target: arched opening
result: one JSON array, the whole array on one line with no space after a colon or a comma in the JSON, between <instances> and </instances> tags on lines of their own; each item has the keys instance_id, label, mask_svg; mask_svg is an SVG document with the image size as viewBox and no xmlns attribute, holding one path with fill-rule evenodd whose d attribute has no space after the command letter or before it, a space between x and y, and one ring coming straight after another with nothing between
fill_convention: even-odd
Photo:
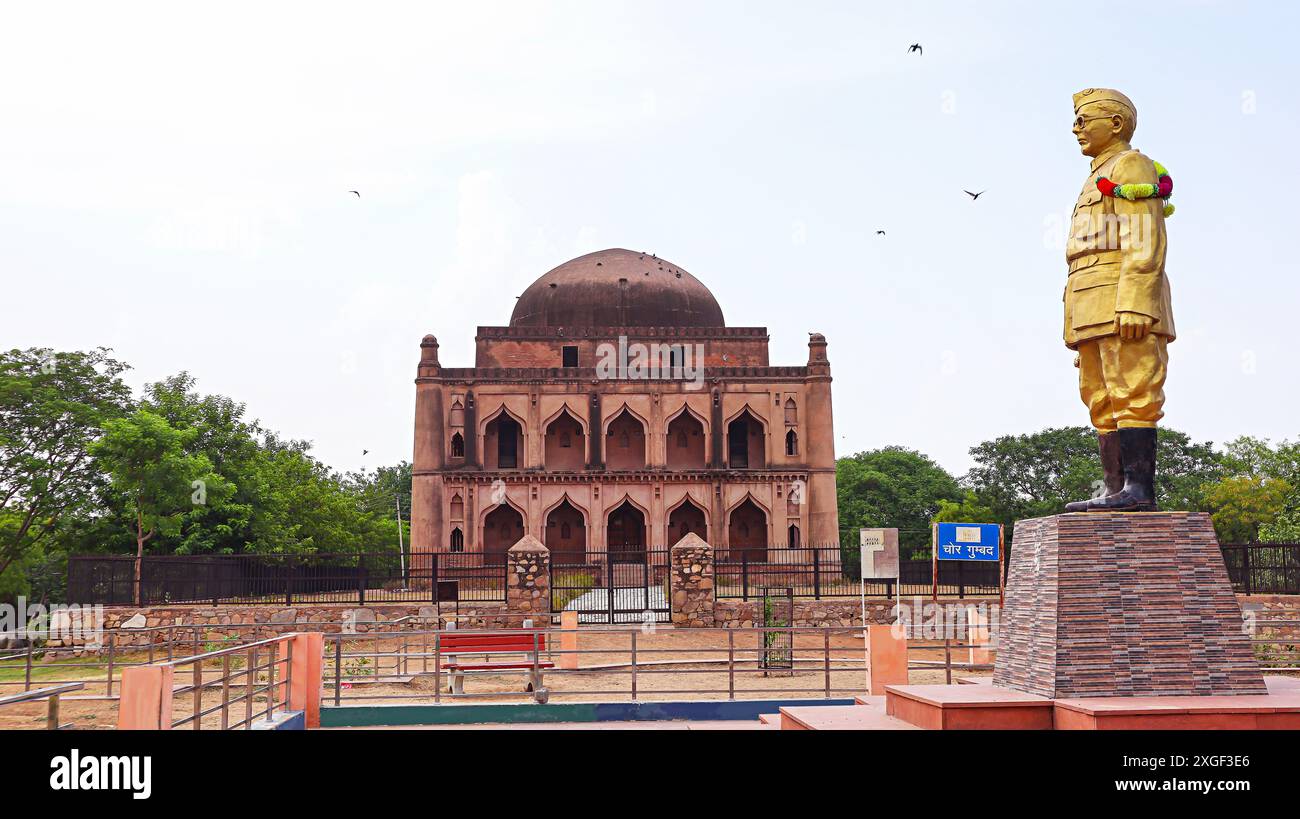
<instances>
[{"instance_id":1,"label":"arched opening","mask_svg":"<svg viewBox=\"0 0 1300 819\"><path fill-rule=\"evenodd\" d=\"M464 408L460 400L455 399L449 413L449 425L454 428L464 426Z\"/></svg>"},{"instance_id":2,"label":"arched opening","mask_svg":"<svg viewBox=\"0 0 1300 819\"><path fill-rule=\"evenodd\" d=\"M626 500L609 514L607 528L607 546L610 561L616 563L641 562L645 560L646 552L646 527L644 514L629 501Z\"/></svg>"},{"instance_id":3,"label":"arched opening","mask_svg":"<svg viewBox=\"0 0 1300 819\"><path fill-rule=\"evenodd\" d=\"M545 532L545 544L551 553L552 565L585 563L586 539L585 520L582 513L566 499L548 513Z\"/></svg>"},{"instance_id":4,"label":"arched opening","mask_svg":"<svg viewBox=\"0 0 1300 819\"><path fill-rule=\"evenodd\" d=\"M463 521L464 517L464 502L459 493L454 494L450 503L450 517L452 521Z\"/></svg>"},{"instance_id":5,"label":"arched opening","mask_svg":"<svg viewBox=\"0 0 1300 819\"><path fill-rule=\"evenodd\" d=\"M792 425L797 424L797 407L795 402L792 398L788 398L785 403L784 408L784 416L786 425Z\"/></svg>"},{"instance_id":6,"label":"arched opening","mask_svg":"<svg viewBox=\"0 0 1300 819\"><path fill-rule=\"evenodd\" d=\"M504 555L524 534L524 522L521 514L508 504L503 503L489 513L484 520L484 528L482 541L484 553Z\"/></svg>"},{"instance_id":7,"label":"arched opening","mask_svg":"<svg viewBox=\"0 0 1300 819\"><path fill-rule=\"evenodd\" d=\"M464 439L460 432L455 432L451 438L450 451L451 458L463 458L465 454Z\"/></svg>"},{"instance_id":8,"label":"arched opening","mask_svg":"<svg viewBox=\"0 0 1300 819\"><path fill-rule=\"evenodd\" d=\"M760 469L765 468L764 428L762 423L747 409L728 425L728 464L731 469Z\"/></svg>"},{"instance_id":9,"label":"arched opening","mask_svg":"<svg viewBox=\"0 0 1300 819\"><path fill-rule=\"evenodd\" d=\"M797 524L791 523L787 529L787 548L798 548L801 546L800 531Z\"/></svg>"},{"instance_id":10,"label":"arched opening","mask_svg":"<svg viewBox=\"0 0 1300 819\"><path fill-rule=\"evenodd\" d=\"M767 562L767 518L763 510L748 497L744 502L732 510L728 524L728 548L732 559L746 558L751 562Z\"/></svg>"},{"instance_id":11,"label":"arched opening","mask_svg":"<svg viewBox=\"0 0 1300 819\"><path fill-rule=\"evenodd\" d=\"M692 533L707 541L707 525L705 512L691 500L687 499L670 513L668 524L668 533L669 547L675 545L685 536Z\"/></svg>"},{"instance_id":12,"label":"arched opening","mask_svg":"<svg viewBox=\"0 0 1300 819\"><path fill-rule=\"evenodd\" d=\"M485 432L484 467L488 469L512 469L519 468L519 454L523 448L523 433L520 424L503 411L487 425Z\"/></svg>"},{"instance_id":13,"label":"arched opening","mask_svg":"<svg viewBox=\"0 0 1300 819\"><path fill-rule=\"evenodd\" d=\"M609 470L636 470L645 468L645 437L643 424L625 408L609 425L606 438L606 465Z\"/></svg>"},{"instance_id":14,"label":"arched opening","mask_svg":"<svg viewBox=\"0 0 1300 819\"><path fill-rule=\"evenodd\" d=\"M464 551L464 537L463 532L458 526L451 531L449 548L450 552L459 553Z\"/></svg>"},{"instance_id":15,"label":"arched opening","mask_svg":"<svg viewBox=\"0 0 1300 819\"><path fill-rule=\"evenodd\" d=\"M787 456L794 456L798 455L798 437L796 431L792 429L787 431L785 439L785 450Z\"/></svg>"},{"instance_id":16,"label":"arched opening","mask_svg":"<svg viewBox=\"0 0 1300 819\"><path fill-rule=\"evenodd\" d=\"M545 434L545 467L549 470L574 471L582 469L585 461L585 437L580 422L565 409L547 428Z\"/></svg>"},{"instance_id":17,"label":"arched opening","mask_svg":"<svg viewBox=\"0 0 1300 819\"><path fill-rule=\"evenodd\" d=\"M669 423L667 430L666 449L667 453L666 462L669 469L697 469L704 468L706 464L704 425L688 411L683 411Z\"/></svg>"}]
</instances>

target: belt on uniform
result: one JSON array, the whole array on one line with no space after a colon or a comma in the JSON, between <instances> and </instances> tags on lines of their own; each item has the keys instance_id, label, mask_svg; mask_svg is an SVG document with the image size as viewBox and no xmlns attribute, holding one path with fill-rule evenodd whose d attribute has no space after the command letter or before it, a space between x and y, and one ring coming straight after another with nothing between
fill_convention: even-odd
<instances>
[{"instance_id":1,"label":"belt on uniform","mask_svg":"<svg viewBox=\"0 0 1300 819\"><path fill-rule=\"evenodd\" d=\"M1118 263L1123 260L1123 251L1107 251L1099 253L1085 255L1069 260L1069 271L1072 273L1077 270L1094 266L1099 264L1112 263Z\"/></svg>"}]
</instances>

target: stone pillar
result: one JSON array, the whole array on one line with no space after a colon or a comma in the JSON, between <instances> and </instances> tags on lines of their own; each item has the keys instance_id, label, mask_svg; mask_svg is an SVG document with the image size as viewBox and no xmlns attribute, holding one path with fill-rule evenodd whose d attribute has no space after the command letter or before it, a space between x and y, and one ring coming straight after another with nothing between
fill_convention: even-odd
<instances>
[{"instance_id":1,"label":"stone pillar","mask_svg":"<svg viewBox=\"0 0 1300 819\"><path fill-rule=\"evenodd\" d=\"M438 473L445 465L445 442L443 428L442 387L439 380L438 342L434 336L426 334L421 343L421 356L417 371L416 387L415 430L412 467L412 497L410 515L410 586L419 589L429 589L432 562L431 553L446 545L442 515L442 478Z\"/></svg>"},{"instance_id":2,"label":"stone pillar","mask_svg":"<svg viewBox=\"0 0 1300 819\"><path fill-rule=\"evenodd\" d=\"M507 579L506 598L507 622L512 627L521 627L525 619L532 620L535 628L546 628L549 624L551 602L550 595L550 563L549 550L533 535L525 535L507 552Z\"/></svg>"},{"instance_id":3,"label":"stone pillar","mask_svg":"<svg viewBox=\"0 0 1300 819\"><path fill-rule=\"evenodd\" d=\"M715 626L714 560L712 548L693 532L684 537L671 549L669 571L671 620L676 627L695 628L706 628Z\"/></svg>"},{"instance_id":4,"label":"stone pillar","mask_svg":"<svg viewBox=\"0 0 1300 819\"><path fill-rule=\"evenodd\" d=\"M824 336L814 332L809 341L808 375L805 384L805 408L801 408L801 438L804 444L804 457L808 466L807 496L803 501L808 504L806 544L812 546L840 543L836 487L836 470L831 393L831 369L827 356L827 344Z\"/></svg>"}]
</instances>

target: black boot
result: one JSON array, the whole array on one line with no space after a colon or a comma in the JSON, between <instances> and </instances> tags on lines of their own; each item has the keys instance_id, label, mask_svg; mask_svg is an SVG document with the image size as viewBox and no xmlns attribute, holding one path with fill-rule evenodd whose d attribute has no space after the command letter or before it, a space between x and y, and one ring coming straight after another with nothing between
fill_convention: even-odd
<instances>
[{"instance_id":1,"label":"black boot","mask_svg":"<svg viewBox=\"0 0 1300 819\"><path fill-rule=\"evenodd\" d=\"M1090 504L1088 511L1112 511L1129 512L1156 511L1154 480L1155 476L1157 431L1153 428L1122 428L1118 434L1125 481L1122 490Z\"/></svg>"},{"instance_id":2,"label":"black boot","mask_svg":"<svg viewBox=\"0 0 1300 819\"><path fill-rule=\"evenodd\" d=\"M1116 432L1098 433L1099 453L1104 475L1104 495L1087 500L1068 503L1064 509L1068 512L1081 512L1088 511L1098 502L1108 496L1117 494L1122 491L1125 483L1120 447L1120 435Z\"/></svg>"}]
</instances>

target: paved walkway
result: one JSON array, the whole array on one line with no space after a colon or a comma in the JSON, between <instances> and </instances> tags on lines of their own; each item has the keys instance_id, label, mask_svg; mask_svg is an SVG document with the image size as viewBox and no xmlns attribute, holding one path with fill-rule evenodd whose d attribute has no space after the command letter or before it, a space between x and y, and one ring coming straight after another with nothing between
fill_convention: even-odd
<instances>
[{"instance_id":1,"label":"paved walkway","mask_svg":"<svg viewBox=\"0 0 1300 819\"><path fill-rule=\"evenodd\" d=\"M644 622L643 612L655 610L665 611L669 608L663 586L654 585L647 589L643 587L614 588L613 606L616 612L615 618L617 622L636 624ZM570 601L564 610L579 612L579 623L607 623L610 601L608 588L595 588ZM649 619L653 622L656 616L652 615Z\"/></svg>"},{"instance_id":2,"label":"paved walkway","mask_svg":"<svg viewBox=\"0 0 1300 819\"><path fill-rule=\"evenodd\" d=\"M728 720L696 721L679 720L675 721L639 721L560 723L520 723L410 726L387 726L374 728L377 730L590 730L761 730L765 727L756 720ZM370 730L366 728L338 728L329 730Z\"/></svg>"}]
</instances>

